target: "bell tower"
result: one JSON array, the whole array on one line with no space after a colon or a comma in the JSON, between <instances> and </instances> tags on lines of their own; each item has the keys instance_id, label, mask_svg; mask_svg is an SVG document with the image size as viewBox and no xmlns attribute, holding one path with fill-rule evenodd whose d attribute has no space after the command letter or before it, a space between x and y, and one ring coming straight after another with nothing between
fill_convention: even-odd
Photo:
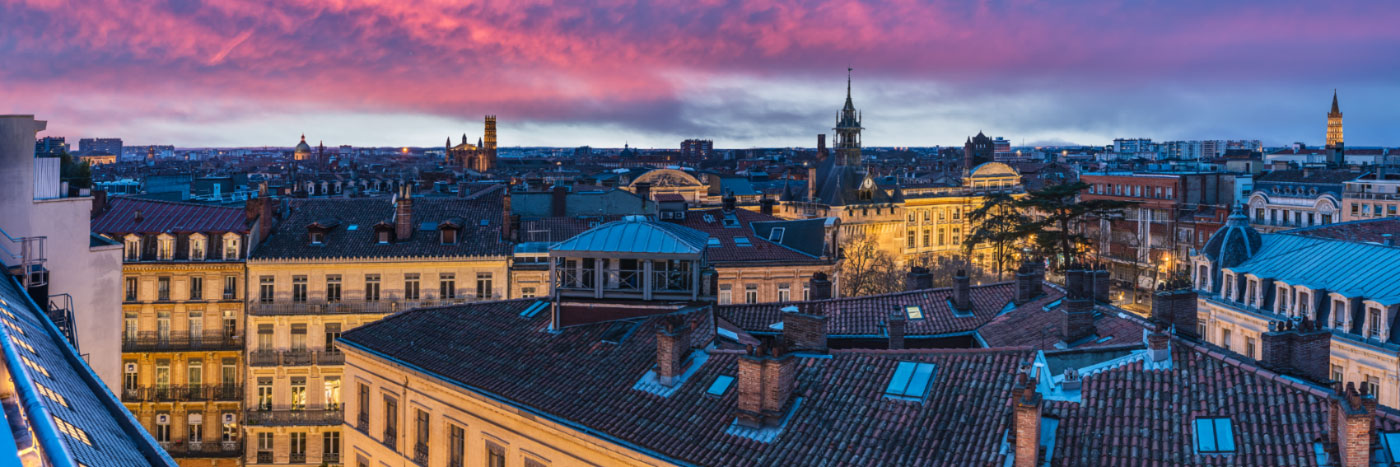
<instances>
[{"instance_id":1,"label":"bell tower","mask_svg":"<svg viewBox=\"0 0 1400 467\"><path fill-rule=\"evenodd\" d=\"M1344 145L1343 134L1343 115L1340 110L1336 91L1335 89L1330 112L1327 115L1328 119L1326 137L1326 147L1329 149L1342 150Z\"/></svg>"},{"instance_id":2,"label":"bell tower","mask_svg":"<svg viewBox=\"0 0 1400 467\"><path fill-rule=\"evenodd\" d=\"M836 165L846 165L859 166L861 162L861 147L860 134L862 129L861 124L861 117L854 107L851 95L851 80L850 73L853 69L848 67L848 85L846 99L842 110L838 116L836 126L832 129L836 132L835 139Z\"/></svg>"}]
</instances>

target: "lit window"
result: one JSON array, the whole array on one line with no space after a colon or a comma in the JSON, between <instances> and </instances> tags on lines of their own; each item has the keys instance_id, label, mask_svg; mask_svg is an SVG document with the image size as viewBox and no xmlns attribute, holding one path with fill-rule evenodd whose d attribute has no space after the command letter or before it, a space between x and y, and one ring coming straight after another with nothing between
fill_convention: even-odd
<instances>
[{"instance_id":1,"label":"lit window","mask_svg":"<svg viewBox=\"0 0 1400 467\"><path fill-rule=\"evenodd\" d=\"M65 434L90 446L93 444L85 432L79 428L59 418L54 417L55 425Z\"/></svg>"},{"instance_id":2,"label":"lit window","mask_svg":"<svg viewBox=\"0 0 1400 467\"><path fill-rule=\"evenodd\" d=\"M918 401L922 400L935 372L935 365L930 363L899 362L895 372L885 391L885 397Z\"/></svg>"},{"instance_id":3,"label":"lit window","mask_svg":"<svg viewBox=\"0 0 1400 467\"><path fill-rule=\"evenodd\" d=\"M1223 453L1235 452L1232 424L1230 418L1196 418L1195 423L1195 434L1197 451L1202 454Z\"/></svg>"},{"instance_id":4,"label":"lit window","mask_svg":"<svg viewBox=\"0 0 1400 467\"><path fill-rule=\"evenodd\" d=\"M909 320L920 320L924 318L921 307L915 305L905 306L905 312Z\"/></svg>"},{"instance_id":5,"label":"lit window","mask_svg":"<svg viewBox=\"0 0 1400 467\"><path fill-rule=\"evenodd\" d=\"M713 396L720 396L724 394L732 383L735 377L724 375L722 375L717 377L707 390L707 394Z\"/></svg>"}]
</instances>

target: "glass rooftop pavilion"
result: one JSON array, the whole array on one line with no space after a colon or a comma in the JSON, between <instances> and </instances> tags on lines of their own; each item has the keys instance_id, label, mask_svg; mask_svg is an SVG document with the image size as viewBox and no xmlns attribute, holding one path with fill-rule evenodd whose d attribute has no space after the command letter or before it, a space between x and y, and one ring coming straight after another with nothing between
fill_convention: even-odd
<instances>
[{"instance_id":1,"label":"glass rooftop pavilion","mask_svg":"<svg viewBox=\"0 0 1400 467\"><path fill-rule=\"evenodd\" d=\"M555 300L586 299L603 300L698 301L710 294L702 279L714 274L707 270L704 256L708 235L697 230L674 224L650 221L639 216L599 226L552 246L549 251L551 273L554 283Z\"/></svg>"}]
</instances>

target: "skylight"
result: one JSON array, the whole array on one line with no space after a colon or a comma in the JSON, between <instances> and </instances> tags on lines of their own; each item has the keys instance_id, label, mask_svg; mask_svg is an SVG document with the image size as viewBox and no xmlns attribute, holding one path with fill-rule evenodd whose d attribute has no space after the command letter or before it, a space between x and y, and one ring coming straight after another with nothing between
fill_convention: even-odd
<instances>
[{"instance_id":1,"label":"skylight","mask_svg":"<svg viewBox=\"0 0 1400 467\"><path fill-rule=\"evenodd\" d=\"M358 225L356 224L352 224L347 227L348 232L349 231L354 231L358 230Z\"/></svg>"},{"instance_id":2,"label":"skylight","mask_svg":"<svg viewBox=\"0 0 1400 467\"><path fill-rule=\"evenodd\" d=\"M637 322L620 321L612 324L604 333L600 340L607 343L620 344L637 326Z\"/></svg>"},{"instance_id":3,"label":"skylight","mask_svg":"<svg viewBox=\"0 0 1400 467\"><path fill-rule=\"evenodd\" d=\"M713 247L717 247L721 246L721 243L719 239L714 237L709 237L707 240L707 245Z\"/></svg>"},{"instance_id":4,"label":"skylight","mask_svg":"<svg viewBox=\"0 0 1400 467\"><path fill-rule=\"evenodd\" d=\"M719 375L714 381L707 390L707 394L713 396L720 396L724 394L732 383L735 377L724 375Z\"/></svg>"},{"instance_id":5,"label":"skylight","mask_svg":"<svg viewBox=\"0 0 1400 467\"><path fill-rule=\"evenodd\" d=\"M905 306L905 312L908 320L920 320L924 318L921 307L916 305Z\"/></svg>"},{"instance_id":6,"label":"skylight","mask_svg":"<svg viewBox=\"0 0 1400 467\"><path fill-rule=\"evenodd\" d=\"M543 301L536 301L519 314L520 316L527 319L532 318L541 311L548 307L550 303Z\"/></svg>"},{"instance_id":7,"label":"skylight","mask_svg":"<svg viewBox=\"0 0 1400 467\"><path fill-rule=\"evenodd\" d=\"M737 228L740 224L737 218L734 214L724 214L723 224L725 228Z\"/></svg>"},{"instance_id":8,"label":"skylight","mask_svg":"<svg viewBox=\"0 0 1400 467\"><path fill-rule=\"evenodd\" d=\"M770 232L768 240L775 243L781 243L784 236L785 231L785 227L774 227Z\"/></svg>"},{"instance_id":9,"label":"skylight","mask_svg":"<svg viewBox=\"0 0 1400 467\"><path fill-rule=\"evenodd\" d=\"M713 215L709 214L705 214L704 213L703 218L706 223L714 223L715 219Z\"/></svg>"},{"instance_id":10,"label":"skylight","mask_svg":"<svg viewBox=\"0 0 1400 467\"><path fill-rule=\"evenodd\" d=\"M734 243L735 241L736 246L743 247L748 247L753 246L748 237L744 236L745 237L733 237Z\"/></svg>"},{"instance_id":11,"label":"skylight","mask_svg":"<svg viewBox=\"0 0 1400 467\"><path fill-rule=\"evenodd\" d=\"M1195 430L1196 448L1199 453L1206 454L1231 453L1235 451L1235 445L1233 437L1232 421L1228 418L1203 418L1195 419Z\"/></svg>"},{"instance_id":12,"label":"skylight","mask_svg":"<svg viewBox=\"0 0 1400 467\"><path fill-rule=\"evenodd\" d=\"M895 372L885 391L885 397L907 400L922 401L930 384L935 371L935 365L931 363L907 362L899 362Z\"/></svg>"},{"instance_id":13,"label":"skylight","mask_svg":"<svg viewBox=\"0 0 1400 467\"><path fill-rule=\"evenodd\" d=\"M437 230L437 224L433 222L424 222L420 224L420 231L430 231Z\"/></svg>"},{"instance_id":14,"label":"skylight","mask_svg":"<svg viewBox=\"0 0 1400 467\"><path fill-rule=\"evenodd\" d=\"M1400 459L1400 432L1381 432L1381 439L1384 450L1388 457L1389 462L1393 463L1398 462L1397 459Z\"/></svg>"},{"instance_id":15,"label":"skylight","mask_svg":"<svg viewBox=\"0 0 1400 467\"><path fill-rule=\"evenodd\" d=\"M489 226L490 222L489 223L489 219L481 219L479 223L480 226Z\"/></svg>"}]
</instances>

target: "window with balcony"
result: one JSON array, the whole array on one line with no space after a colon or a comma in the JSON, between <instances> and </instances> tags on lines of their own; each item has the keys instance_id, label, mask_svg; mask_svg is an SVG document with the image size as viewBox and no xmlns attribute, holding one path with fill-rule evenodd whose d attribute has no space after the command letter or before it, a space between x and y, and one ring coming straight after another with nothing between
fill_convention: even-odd
<instances>
[{"instance_id":1,"label":"window with balcony","mask_svg":"<svg viewBox=\"0 0 1400 467\"><path fill-rule=\"evenodd\" d=\"M339 376L325 376L323 380L323 398L326 410L339 410L341 405L341 381Z\"/></svg>"},{"instance_id":2,"label":"window with balcony","mask_svg":"<svg viewBox=\"0 0 1400 467\"><path fill-rule=\"evenodd\" d=\"M295 351L304 351L308 349L307 330L307 324L303 323L296 323L291 325L290 333L291 341L291 349Z\"/></svg>"},{"instance_id":3,"label":"window with balcony","mask_svg":"<svg viewBox=\"0 0 1400 467\"><path fill-rule=\"evenodd\" d=\"M365 291L364 293L366 301L378 301L380 298L380 274L365 274Z\"/></svg>"},{"instance_id":4,"label":"window with balcony","mask_svg":"<svg viewBox=\"0 0 1400 467\"><path fill-rule=\"evenodd\" d=\"M427 465L428 455L428 447L430 444L430 417L427 411L421 410L416 410L415 437L414 458L416 463L420 465Z\"/></svg>"},{"instance_id":5,"label":"window with balcony","mask_svg":"<svg viewBox=\"0 0 1400 467\"><path fill-rule=\"evenodd\" d=\"M187 313L187 326L190 338L196 340L202 338L204 330L203 329L203 311L193 310Z\"/></svg>"},{"instance_id":6,"label":"window with balcony","mask_svg":"<svg viewBox=\"0 0 1400 467\"><path fill-rule=\"evenodd\" d=\"M128 391L134 391L138 389L139 385L139 381L138 364L133 361L124 362L124 368L123 387ZM130 399L125 397L122 399Z\"/></svg>"},{"instance_id":7,"label":"window with balcony","mask_svg":"<svg viewBox=\"0 0 1400 467\"><path fill-rule=\"evenodd\" d=\"M189 300L203 300L203 277L193 276L189 278Z\"/></svg>"},{"instance_id":8,"label":"window with balcony","mask_svg":"<svg viewBox=\"0 0 1400 467\"><path fill-rule=\"evenodd\" d=\"M237 299L238 281L237 276L228 275L224 277L223 299L226 300L230 300Z\"/></svg>"},{"instance_id":9,"label":"window with balcony","mask_svg":"<svg viewBox=\"0 0 1400 467\"><path fill-rule=\"evenodd\" d=\"M455 273L440 273L439 284L439 299L452 299L456 297L455 277Z\"/></svg>"},{"instance_id":10,"label":"window with balcony","mask_svg":"<svg viewBox=\"0 0 1400 467\"><path fill-rule=\"evenodd\" d=\"M307 432L291 432L289 435L289 461L292 463L302 463L306 461L306 447Z\"/></svg>"},{"instance_id":11,"label":"window with balcony","mask_svg":"<svg viewBox=\"0 0 1400 467\"><path fill-rule=\"evenodd\" d=\"M404 299L409 300L420 300L420 274L416 273L406 273L404 276Z\"/></svg>"},{"instance_id":12,"label":"window with balcony","mask_svg":"<svg viewBox=\"0 0 1400 467\"><path fill-rule=\"evenodd\" d=\"M202 235L197 234L189 236L189 260L205 260L206 240Z\"/></svg>"},{"instance_id":13,"label":"window with balcony","mask_svg":"<svg viewBox=\"0 0 1400 467\"><path fill-rule=\"evenodd\" d=\"M233 358L226 358L222 360L220 378L221 384L226 388L231 388L238 385L237 359ZM242 393L238 395L242 398Z\"/></svg>"},{"instance_id":14,"label":"window with balcony","mask_svg":"<svg viewBox=\"0 0 1400 467\"><path fill-rule=\"evenodd\" d=\"M476 273L476 299L490 299L493 295L493 274L488 272L484 273Z\"/></svg>"},{"instance_id":15,"label":"window with balcony","mask_svg":"<svg viewBox=\"0 0 1400 467\"><path fill-rule=\"evenodd\" d=\"M171 332L171 323L170 312L166 311L157 312L157 336L160 341L164 343L169 343Z\"/></svg>"},{"instance_id":16,"label":"window with balcony","mask_svg":"<svg viewBox=\"0 0 1400 467\"><path fill-rule=\"evenodd\" d=\"M235 260L239 259L240 254L239 237L235 234L230 234L225 236L224 240L223 259L227 261Z\"/></svg>"},{"instance_id":17,"label":"window with balcony","mask_svg":"<svg viewBox=\"0 0 1400 467\"><path fill-rule=\"evenodd\" d=\"M338 431L327 431L323 433L322 461L329 464L338 462L340 457L341 445L341 433Z\"/></svg>"},{"instance_id":18,"label":"window with balcony","mask_svg":"<svg viewBox=\"0 0 1400 467\"><path fill-rule=\"evenodd\" d=\"M138 321L136 313L128 312L124 314L124 338L129 340L138 338Z\"/></svg>"},{"instance_id":19,"label":"window with balcony","mask_svg":"<svg viewBox=\"0 0 1400 467\"><path fill-rule=\"evenodd\" d=\"M274 276L268 275L264 275L259 277L259 302L269 304L274 302L275 286L275 281Z\"/></svg>"},{"instance_id":20,"label":"window with balcony","mask_svg":"<svg viewBox=\"0 0 1400 467\"><path fill-rule=\"evenodd\" d=\"M273 462L273 433L269 432L261 432L257 434L257 463L269 464Z\"/></svg>"},{"instance_id":21,"label":"window with balcony","mask_svg":"<svg viewBox=\"0 0 1400 467\"><path fill-rule=\"evenodd\" d=\"M341 323L324 323L324 343L323 347L327 353L335 353L339 351L335 344L335 340L339 338L341 334Z\"/></svg>"},{"instance_id":22,"label":"window with balcony","mask_svg":"<svg viewBox=\"0 0 1400 467\"><path fill-rule=\"evenodd\" d=\"M269 377L261 377L257 379L257 397L256 401L258 410L266 411L272 409L273 393L273 379Z\"/></svg>"},{"instance_id":23,"label":"window with balcony","mask_svg":"<svg viewBox=\"0 0 1400 467\"><path fill-rule=\"evenodd\" d=\"M170 301L170 291L171 279L167 276L157 277L157 300L162 301Z\"/></svg>"},{"instance_id":24,"label":"window with balcony","mask_svg":"<svg viewBox=\"0 0 1400 467\"><path fill-rule=\"evenodd\" d=\"M187 366L187 378L186 376L187 385L191 391L196 393L202 388L203 380L203 365L201 359L191 359Z\"/></svg>"},{"instance_id":25,"label":"window with balcony","mask_svg":"<svg viewBox=\"0 0 1400 467\"><path fill-rule=\"evenodd\" d=\"M297 275L292 277L292 302L303 303L307 301L307 285L308 283L307 276L303 275Z\"/></svg>"},{"instance_id":26,"label":"window with balcony","mask_svg":"<svg viewBox=\"0 0 1400 467\"><path fill-rule=\"evenodd\" d=\"M290 377L290 406L291 410L301 410L306 407L307 397L307 392L306 377Z\"/></svg>"}]
</instances>

